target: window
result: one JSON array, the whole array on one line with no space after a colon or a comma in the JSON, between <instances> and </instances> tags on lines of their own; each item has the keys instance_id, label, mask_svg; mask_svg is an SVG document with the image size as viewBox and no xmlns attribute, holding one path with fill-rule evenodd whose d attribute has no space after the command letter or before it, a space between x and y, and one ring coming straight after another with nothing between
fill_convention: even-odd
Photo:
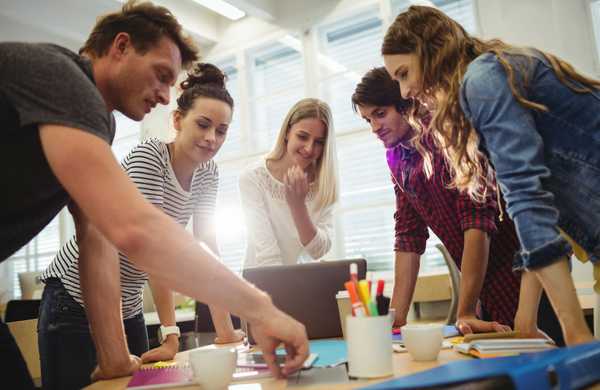
<instances>
[{"instance_id":1,"label":"window","mask_svg":"<svg viewBox=\"0 0 600 390\"><path fill-rule=\"evenodd\" d=\"M217 243L220 254L223 261L232 271L238 273L241 269L246 246L246 233L245 222L241 206L237 181L239 175L244 166L243 162L239 161L223 164L219 164L219 176L220 180L217 200L216 217L216 231Z\"/></svg>"},{"instance_id":2,"label":"window","mask_svg":"<svg viewBox=\"0 0 600 390\"><path fill-rule=\"evenodd\" d=\"M234 56L213 63L227 75L228 79L226 87L234 101L234 110L232 120L227 132L227 137L225 142L218 153L216 160L220 160L239 156L243 153L242 134L242 122L239 85L239 81L235 58Z\"/></svg>"},{"instance_id":3,"label":"window","mask_svg":"<svg viewBox=\"0 0 600 390\"><path fill-rule=\"evenodd\" d=\"M426 0L419 3L419 5L424 5L436 7L457 22L470 34L475 34L475 25L472 7L471 0ZM392 14L396 15L406 10L416 2L413 0L392 0Z\"/></svg>"},{"instance_id":4,"label":"window","mask_svg":"<svg viewBox=\"0 0 600 390\"><path fill-rule=\"evenodd\" d=\"M340 201L335 210L335 246L328 258L348 258L365 257L371 270L391 269L393 261L395 196L383 148L364 121L352 111L350 96L366 71L383 63L380 51L385 29L382 20L388 20L391 15L384 15L377 1L359 10L315 24L300 40L300 33L291 33L276 40L245 50L240 49L236 55L209 61L216 64L230 76L228 87L236 103L233 126L242 126L238 133L248 135L234 140L232 128L224 147L218 156L221 181L217 205L217 239L222 257L226 264L235 271L239 270L245 249L245 228L239 200L237 177L243 167L268 151L274 143L285 116L293 104L311 92L331 105L336 132L340 169ZM467 31L474 33L474 21L470 0L425 0L425 4L435 6L463 25ZM440 242L431 232L422 262L422 269L445 265L443 257L434 245ZM414 1L402 0L389 0L394 15L408 8ZM311 69L303 69L303 60L314 59ZM243 75L238 74L238 69L246 69Z\"/></svg>"},{"instance_id":5,"label":"window","mask_svg":"<svg viewBox=\"0 0 600 390\"><path fill-rule=\"evenodd\" d=\"M250 151L268 151L274 144L282 123L289 109L298 101L305 97L305 86L301 52L302 48L298 32L284 36L276 41L265 44L246 52L246 63L248 79L248 91L250 126Z\"/></svg>"},{"instance_id":6,"label":"window","mask_svg":"<svg viewBox=\"0 0 600 390\"><path fill-rule=\"evenodd\" d=\"M25 246L9 258L12 267L9 267L9 276L12 280L13 290L13 298L20 298L21 294L18 273L45 270L62 246L74 233L74 228L71 216L65 208L33 239ZM118 161L122 161L132 148L140 142L141 132L140 122L135 122L115 110L114 114L116 122L116 133L112 148L113 153Z\"/></svg>"},{"instance_id":7,"label":"window","mask_svg":"<svg viewBox=\"0 0 600 390\"><path fill-rule=\"evenodd\" d=\"M379 13L379 5L374 5L336 19L320 24L315 27L318 39L318 52L317 56L319 79L319 89L320 97L328 103L332 110L335 127L337 133L358 128L364 126L364 121L353 112L350 102L350 98L365 72L374 67L384 65L380 53L380 48L383 37L383 29Z\"/></svg>"},{"instance_id":8,"label":"window","mask_svg":"<svg viewBox=\"0 0 600 390\"><path fill-rule=\"evenodd\" d=\"M141 139L141 123L130 119L118 111L113 111L116 123L116 132L112 147L113 154L120 163L129 153L134 147L138 145Z\"/></svg>"}]
</instances>

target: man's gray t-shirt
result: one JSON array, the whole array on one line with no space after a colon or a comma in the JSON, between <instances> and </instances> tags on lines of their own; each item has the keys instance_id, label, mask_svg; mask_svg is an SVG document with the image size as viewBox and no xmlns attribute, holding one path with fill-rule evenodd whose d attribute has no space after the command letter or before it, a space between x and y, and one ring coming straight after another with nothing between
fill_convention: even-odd
<instances>
[{"instance_id":1,"label":"man's gray t-shirt","mask_svg":"<svg viewBox=\"0 0 600 390\"><path fill-rule=\"evenodd\" d=\"M115 132L114 117L107 112L105 103L96 86L91 62L86 58L59 46L48 44L9 43L0 43L0 262L7 258L36 236L58 213L71 199L51 170L43 152L37 125L43 123L57 124L82 130L93 134L112 144Z\"/></svg>"}]
</instances>

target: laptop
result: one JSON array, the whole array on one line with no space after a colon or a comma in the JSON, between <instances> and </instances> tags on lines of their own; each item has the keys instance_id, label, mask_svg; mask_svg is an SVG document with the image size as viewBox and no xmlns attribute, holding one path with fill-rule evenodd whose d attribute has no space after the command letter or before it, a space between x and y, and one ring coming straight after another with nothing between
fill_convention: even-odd
<instances>
[{"instance_id":1,"label":"laptop","mask_svg":"<svg viewBox=\"0 0 600 390\"><path fill-rule=\"evenodd\" d=\"M246 280L270 295L273 303L276 307L305 325L307 333L309 339L317 339L339 337L343 336L336 295L340 291L345 290L344 283L350 280L349 268L351 263L357 263L359 280L364 279L366 274L367 264L365 259L355 259L277 266L244 269L242 275ZM246 332L251 344L255 344L252 335L250 324L247 324Z\"/></svg>"},{"instance_id":2,"label":"laptop","mask_svg":"<svg viewBox=\"0 0 600 390\"><path fill-rule=\"evenodd\" d=\"M21 299L40 299L45 285L40 279L40 278L44 271L34 271L32 272L27 272L19 273L18 275L21 291Z\"/></svg>"}]
</instances>

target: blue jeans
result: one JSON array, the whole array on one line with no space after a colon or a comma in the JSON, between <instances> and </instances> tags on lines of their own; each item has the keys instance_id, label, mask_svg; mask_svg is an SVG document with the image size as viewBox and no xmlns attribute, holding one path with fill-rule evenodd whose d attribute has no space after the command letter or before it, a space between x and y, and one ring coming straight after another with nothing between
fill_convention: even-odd
<instances>
[{"instance_id":1,"label":"blue jeans","mask_svg":"<svg viewBox=\"0 0 600 390\"><path fill-rule=\"evenodd\" d=\"M44 390L62 390L79 389L91 384L90 377L96 365L96 351L84 308L69 295L59 278L49 278L46 282L41 302L38 324L38 340L41 364L42 386ZM133 318L124 321L125 331L130 353L139 356L149 350L147 332L143 315L141 312Z\"/></svg>"}]
</instances>

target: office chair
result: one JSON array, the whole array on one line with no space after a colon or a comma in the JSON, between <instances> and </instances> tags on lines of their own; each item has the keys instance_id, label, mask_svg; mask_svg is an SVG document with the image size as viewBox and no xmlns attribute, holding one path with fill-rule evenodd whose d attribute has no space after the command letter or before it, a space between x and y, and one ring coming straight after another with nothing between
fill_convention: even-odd
<instances>
[{"instance_id":1,"label":"office chair","mask_svg":"<svg viewBox=\"0 0 600 390\"><path fill-rule=\"evenodd\" d=\"M452 294L451 303L448 315L445 322L446 325L454 325L456 322L457 311L458 307L459 297L461 278L461 274L446 248L441 244L436 244L437 249L442 253L445 261L448 268L451 282L451 290Z\"/></svg>"},{"instance_id":2,"label":"office chair","mask_svg":"<svg viewBox=\"0 0 600 390\"><path fill-rule=\"evenodd\" d=\"M38 317L39 313L39 309L41 301L40 299L32 300L34 299L25 299L21 300L12 300L7 303L5 316L4 323L13 322L39 318Z\"/></svg>"}]
</instances>

